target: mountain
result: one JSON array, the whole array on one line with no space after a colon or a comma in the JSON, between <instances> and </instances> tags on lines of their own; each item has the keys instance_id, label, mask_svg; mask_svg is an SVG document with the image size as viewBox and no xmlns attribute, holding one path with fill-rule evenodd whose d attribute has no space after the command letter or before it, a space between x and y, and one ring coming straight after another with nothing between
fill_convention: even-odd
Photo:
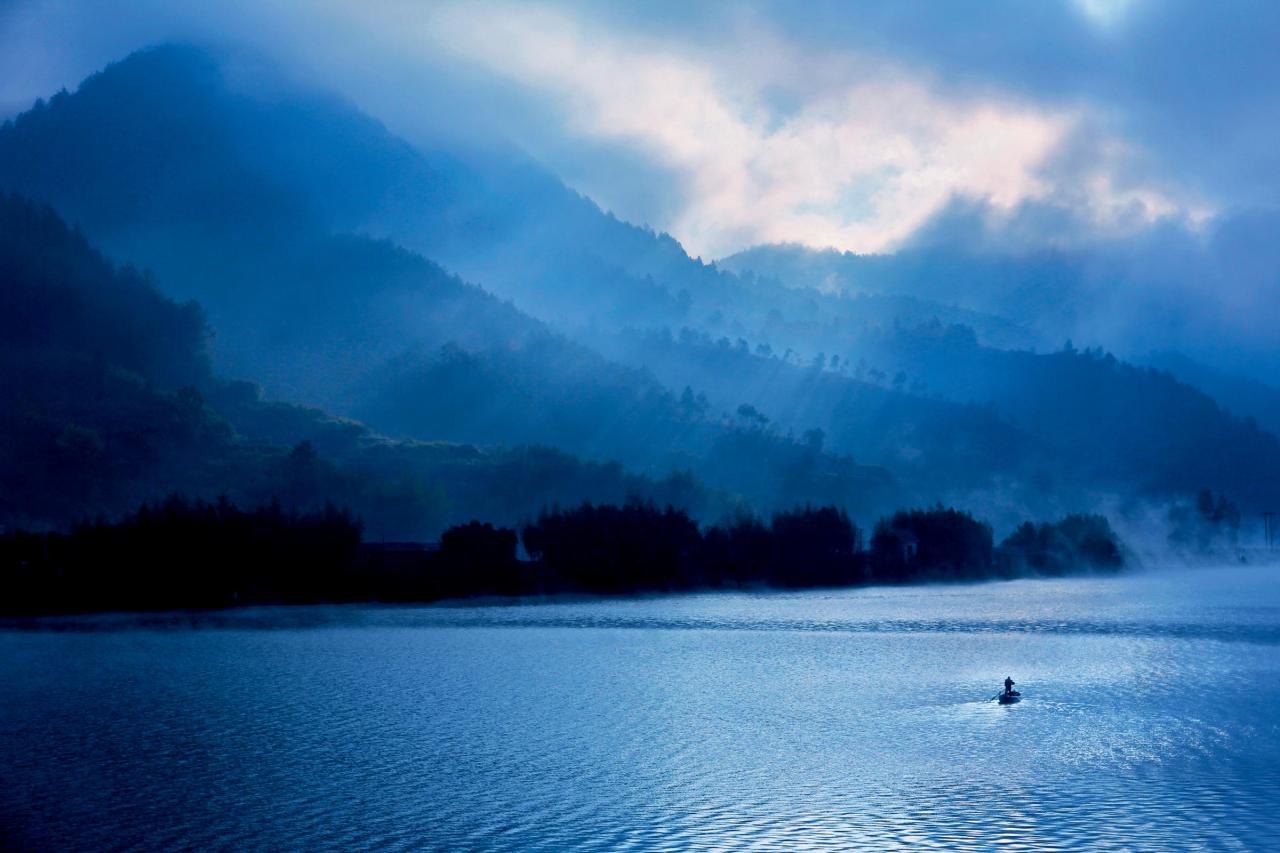
<instances>
[{"instance_id":1,"label":"mountain","mask_svg":"<svg viewBox=\"0 0 1280 853\"><path fill-rule=\"evenodd\" d=\"M611 362L425 258L382 239L338 230L363 208L393 210L397 202L373 190L380 175L400 163L436 194L422 202L441 221L468 220L467 234L485 231L457 210L463 189L478 192L476 178L448 157L426 162L358 113L324 98L266 100L236 94L207 56L190 48L168 47L140 53L87 80L76 93L59 95L0 129L0 183L50 202L118 257L134 258L152 268L170 293L200 300L216 329L211 352L219 372L261 380L271 397L299 402L365 421L381 432L408 438L505 445L548 444L602 463L615 460L657 479L685 469L763 509L831 498L867 513L893 505L897 487L886 473L813 448L787 435L753 435L752 468L723 451L741 441L740 428L705 408L682 406L678 395L641 370ZM371 151L372 166L352 164L350 150ZM322 182L328 197L305 183ZM326 167L338 178L320 182ZM305 151L288 148L303 139Z\"/></svg>"},{"instance_id":2,"label":"mountain","mask_svg":"<svg viewBox=\"0 0 1280 853\"><path fill-rule=\"evenodd\" d=\"M1064 252L1047 251L1019 256L985 254L944 248L903 250L892 254L860 254L785 244L756 246L720 260L720 267L742 274L751 274L793 287L825 293L872 298L919 299L931 305L952 306L951 311L967 310L981 317L999 318L1024 330L1028 346L1058 345L1076 329L1083 305L1091 301L1091 289L1108 284L1091 278L1084 259ZM966 324L982 334L981 323L959 317L938 316L940 322Z\"/></svg>"},{"instance_id":3,"label":"mountain","mask_svg":"<svg viewBox=\"0 0 1280 853\"><path fill-rule=\"evenodd\" d=\"M1149 354L1142 363L1168 373L1181 381L1203 390L1225 409L1245 418L1254 420L1260 428L1274 435L1280 435L1280 389L1238 373L1212 367L1177 352L1165 350Z\"/></svg>"},{"instance_id":4,"label":"mountain","mask_svg":"<svg viewBox=\"0 0 1280 853\"><path fill-rule=\"evenodd\" d=\"M720 334L757 336L779 313L790 321L889 322L895 317L986 325L997 344L1026 342L1027 333L1004 320L906 298L848 300L733 275L689 257L675 239L616 219L516 152L417 150L337 98L239 73L233 83L211 56L192 47L171 45L140 52L87 79L74 94L61 93L18 118L0 140L0 178L12 189L49 201L119 256L146 260L183 296L199 296L221 329L224 306L216 296L258 270L228 268L232 281L193 283L191 293L181 292L191 273L180 268L212 236L256 246L319 230L384 238L432 259L562 330L606 335L619 326L695 326ZM773 328L775 346L801 344L803 329Z\"/></svg>"},{"instance_id":5,"label":"mountain","mask_svg":"<svg viewBox=\"0 0 1280 853\"><path fill-rule=\"evenodd\" d=\"M235 73L193 48L165 47L136 54L0 128L0 183L48 201L116 255L146 263L179 298L198 297L218 331L211 350L219 371L263 379L269 395L316 405L404 438L501 444L542 443L658 478L677 468L764 508L805 500L836 500L865 515L902 500L1000 501L1012 519L1039 500L1056 510L1091 509L1102 496L1164 499L1208 486L1252 502L1272 500L1280 462L1271 436L1238 420L1192 387L1095 356L1044 351L1046 316L1068 322L1103 285L1055 256L972 264L962 255L921 252L883 258L815 254L758 252L714 265L689 257L674 239L619 221L525 159L502 159L480 144L472 151L414 149L347 103ZM850 269L868 281L851 287Z\"/></svg>"},{"instance_id":6,"label":"mountain","mask_svg":"<svg viewBox=\"0 0 1280 853\"><path fill-rule=\"evenodd\" d=\"M1224 410L1207 394L1162 371L1127 363L1100 349L1078 350L1069 345L1052 354L999 350L981 345L969 329L932 324L898 329L882 337L869 356L888 370L924 381L950 399L990 405L1022 429L1043 441L1047 453L1059 461L1064 476L1079 483L1092 483L1118 494L1128 492L1150 496L1187 494L1206 482L1224 490L1251 509L1266 506L1280 494L1280 440L1254 423Z\"/></svg>"},{"instance_id":7,"label":"mountain","mask_svg":"<svg viewBox=\"0 0 1280 853\"><path fill-rule=\"evenodd\" d=\"M618 311L638 308L634 285L621 270L602 270L587 247L603 239L616 250L629 239L631 254L657 254L688 261L673 240L651 242L643 232L601 214L597 207L525 161L512 165L489 157L478 167L444 152L420 153L347 104L323 94L291 89L268 95L235 87L213 57L191 46L169 45L139 52L84 81L74 94L61 93L18 117L0 138L4 183L14 190L45 199L120 254L167 260L154 235L178 240L167 252L180 262L197 243L213 235L253 245L284 241L309 232L382 234L468 273L468 263L511 266L525 293L558 310L571 308L573 293L606 292L613 273L620 274ZM550 254L563 265L568 234L578 261L592 267L576 291L543 287L538 257ZM679 308L676 297L653 286L645 297L661 312Z\"/></svg>"},{"instance_id":8,"label":"mountain","mask_svg":"<svg viewBox=\"0 0 1280 853\"><path fill-rule=\"evenodd\" d=\"M530 447L506 449L442 442L396 441L377 434L360 424L297 405L263 402L255 385L221 379L211 370L206 347L212 333L198 304L173 302L159 292L153 279L130 268L114 266L50 209L15 196L0 194L0 419L0 526L57 527L97 516L115 517L174 492L210 499L225 496L245 506L276 501L305 510L331 501L354 508L372 538L430 538L447 526L479 515L510 524L531 518L544 507L590 500L616 503L634 495L707 513L726 511L730 505L685 474L656 481L625 472L619 465L584 462L555 449Z\"/></svg>"},{"instance_id":9,"label":"mountain","mask_svg":"<svg viewBox=\"0 0 1280 853\"><path fill-rule=\"evenodd\" d=\"M204 415L194 396L168 393L157 388L208 382L204 320L197 306L175 304L156 293L149 281L132 269L116 270L47 209L0 194L0 375L5 379L0 385L0 514L9 519L40 520L131 503L155 487L169 489L178 470L187 470L192 481L202 479L211 464L236 464L226 425Z\"/></svg>"},{"instance_id":10,"label":"mountain","mask_svg":"<svg viewBox=\"0 0 1280 853\"><path fill-rule=\"evenodd\" d=\"M889 254L860 254L787 245L760 245L720 260L720 267L806 291L871 299L909 299L975 313L972 320L937 312L940 323L970 325L984 343L1001 348L1056 350L1066 341L1104 349L1132 362L1144 361L1150 352L1176 352L1215 369L1267 383L1280 367L1270 325L1262 318L1271 304L1280 256L1274 247L1280 212L1225 214L1198 231L1168 225L1139 240L1031 250L1002 249L981 241L910 245ZM1021 343L992 333L987 317L1002 318L1025 335ZM919 318L903 318L913 325Z\"/></svg>"},{"instance_id":11,"label":"mountain","mask_svg":"<svg viewBox=\"0 0 1280 853\"><path fill-rule=\"evenodd\" d=\"M1274 502L1279 494L1275 392L1263 383L1216 368L1167 349L1126 362L1094 346L1079 352L1070 341L1045 344L1082 327L1099 327L1090 314L1122 299L1125 271L1109 259L1062 251L1001 255L936 248L906 250L892 255L860 255L792 246L760 246L723 260L725 268L857 298L911 298L952 301L968 309L999 310L1033 333L1046 352L1030 347L1001 348L968 323L934 320L868 327L849 335L815 327L812 345L834 350L958 402L988 404L1040 439L1074 476L1116 491L1125 487L1146 494L1190 493L1196 482L1215 483L1256 508ZM1167 337L1175 332L1177 304L1150 307L1148 326ZM1128 351L1139 351L1146 338L1134 337Z\"/></svg>"}]
</instances>

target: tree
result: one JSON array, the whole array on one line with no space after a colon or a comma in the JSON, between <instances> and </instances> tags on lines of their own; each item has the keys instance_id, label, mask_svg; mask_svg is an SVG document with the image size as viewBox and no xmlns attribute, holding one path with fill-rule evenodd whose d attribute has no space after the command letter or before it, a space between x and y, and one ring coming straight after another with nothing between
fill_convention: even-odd
<instances>
[{"instance_id":1,"label":"tree","mask_svg":"<svg viewBox=\"0 0 1280 853\"><path fill-rule=\"evenodd\" d=\"M1113 570L1123 566L1124 559L1119 540L1104 516L1072 514L1055 523L1036 524L1024 522L1000 544L997 560L1003 573L1010 575L1028 572L1057 575L1080 569Z\"/></svg>"},{"instance_id":2,"label":"tree","mask_svg":"<svg viewBox=\"0 0 1280 853\"><path fill-rule=\"evenodd\" d=\"M525 526L521 534L526 551L567 588L598 592L622 592L646 589L670 590L689 586L694 567L691 559L701 542L701 535L696 524L683 512L670 507L660 510L653 504L633 500L622 506L601 506L585 503L574 509L545 512L534 522Z\"/></svg>"},{"instance_id":3,"label":"tree","mask_svg":"<svg viewBox=\"0 0 1280 853\"><path fill-rule=\"evenodd\" d=\"M769 418L759 411L752 405L743 402L736 410L737 417L749 427L758 428L762 428L769 423Z\"/></svg>"},{"instance_id":4,"label":"tree","mask_svg":"<svg viewBox=\"0 0 1280 853\"><path fill-rule=\"evenodd\" d=\"M841 585L861 580L860 565L855 561L858 537L857 529L844 511L834 507L806 508L774 514L771 524L775 562L771 580L780 586Z\"/></svg>"},{"instance_id":5,"label":"tree","mask_svg":"<svg viewBox=\"0 0 1280 853\"><path fill-rule=\"evenodd\" d=\"M509 595L530 592L528 579L520 576L516 559L518 539L514 530L476 521L448 528L442 535L440 557L447 577L445 588L457 594L470 595L486 593Z\"/></svg>"},{"instance_id":6,"label":"tree","mask_svg":"<svg viewBox=\"0 0 1280 853\"><path fill-rule=\"evenodd\" d=\"M916 576L931 574L939 578L956 579L976 579L989 575L993 565L994 548L991 528L966 512L939 506L933 509L901 511L878 524L872 540L871 564L875 578L893 582L903 579L906 568L904 554L908 547L914 549L911 569Z\"/></svg>"}]
</instances>

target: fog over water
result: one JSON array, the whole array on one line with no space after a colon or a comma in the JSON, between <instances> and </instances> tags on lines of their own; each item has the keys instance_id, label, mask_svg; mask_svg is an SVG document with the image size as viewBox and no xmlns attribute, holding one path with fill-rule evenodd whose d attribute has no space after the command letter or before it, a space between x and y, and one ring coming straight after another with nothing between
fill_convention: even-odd
<instances>
[{"instance_id":1,"label":"fog over water","mask_svg":"<svg viewBox=\"0 0 1280 853\"><path fill-rule=\"evenodd\" d=\"M1149 572L1119 578L1018 581L983 585L421 608L296 608L130 617L73 617L9 625L0 637L0 760L13 771L0 790L0 821L12 846L70 850L113 849L507 850L726 849L1265 849L1279 842L1280 592L1273 566ZM1007 673L1017 681L1025 700L1007 708L990 701Z\"/></svg>"}]
</instances>

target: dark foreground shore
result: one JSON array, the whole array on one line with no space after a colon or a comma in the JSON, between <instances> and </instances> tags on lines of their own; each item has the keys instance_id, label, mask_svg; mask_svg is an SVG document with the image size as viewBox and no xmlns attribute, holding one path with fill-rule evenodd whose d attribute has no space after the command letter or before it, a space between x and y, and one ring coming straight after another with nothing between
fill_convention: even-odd
<instances>
[{"instance_id":1,"label":"dark foreground shore","mask_svg":"<svg viewBox=\"0 0 1280 853\"><path fill-rule=\"evenodd\" d=\"M704 528L680 510L636 502L621 506L586 506L545 512L519 532L476 521L447 530L439 543L363 542L359 520L335 506L303 514L270 507L244 511L226 502L208 503L174 498L117 522L88 524L65 533L14 532L0 537L0 616L119 611L147 611L271 604L382 602L430 602L456 598L540 596L568 594L609 595L723 589L840 587L986 579L1120 569L1124 550L1104 517L1075 515L1052 524L1025 524L996 547L989 526L956 509L907 510L880 521L864 546L864 534L841 509L808 507L774 515L768 522L749 514Z\"/></svg>"}]
</instances>

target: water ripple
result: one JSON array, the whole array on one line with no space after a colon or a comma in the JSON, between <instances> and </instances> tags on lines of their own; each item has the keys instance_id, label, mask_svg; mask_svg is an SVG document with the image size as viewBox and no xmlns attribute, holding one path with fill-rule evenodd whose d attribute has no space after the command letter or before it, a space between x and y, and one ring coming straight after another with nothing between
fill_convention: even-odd
<instances>
[{"instance_id":1,"label":"water ripple","mask_svg":"<svg viewBox=\"0 0 1280 853\"><path fill-rule=\"evenodd\" d=\"M1280 645L1280 625L1212 622L1008 619L817 619L746 616L740 618L677 616L660 614L632 615L592 609L590 604L573 613L540 612L538 607L509 606L488 608L339 606L250 608L241 610L177 612L0 619L0 631L87 633L147 630L291 630L355 627L380 628L520 628L853 633L1038 634L1057 636L1103 636L1203 640Z\"/></svg>"},{"instance_id":2,"label":"water ripple","mask_svg":"<svg viewBox=\"0 0 1280 853\"><path fill-rule=\"evenodd\" d=\"M1280 658L1273 649L1280 626L1269 584L1239 592L1156 599L1135 585L998 585L962 590L682 598L624 602L556 602L535 607L311 608L49 620L0 634L0 848L25 850L592 851L759 850L1263 850L1280 848ZM1006 672L1020 680L1026 700L1007 708L987 701Z\"/></svg>"}]
</instances>

